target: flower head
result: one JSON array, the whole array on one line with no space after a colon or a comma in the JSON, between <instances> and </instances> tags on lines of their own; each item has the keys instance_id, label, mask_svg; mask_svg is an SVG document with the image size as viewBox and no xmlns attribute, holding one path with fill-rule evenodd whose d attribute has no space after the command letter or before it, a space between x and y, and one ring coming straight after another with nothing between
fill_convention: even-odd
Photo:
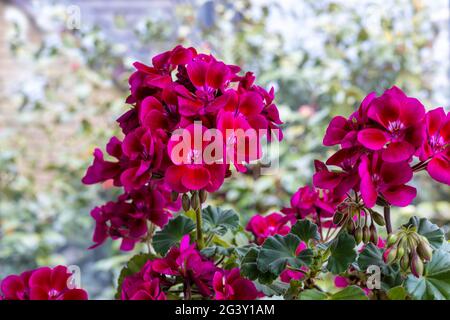
<instances>
[{"instance_id":1,"label":"flower head","mask_svg":"<svg viewBox=\"0 0 450 320\"><path fill-rule=\"evenodd\" d=\"M230 270L219 270L215 272L213 279L213 288L215 296L214 297L215 300L255 300L258 296L258 292L253 282L247 279L241 277L239 268L234 268Z\"/></svg>"}]
</instances>

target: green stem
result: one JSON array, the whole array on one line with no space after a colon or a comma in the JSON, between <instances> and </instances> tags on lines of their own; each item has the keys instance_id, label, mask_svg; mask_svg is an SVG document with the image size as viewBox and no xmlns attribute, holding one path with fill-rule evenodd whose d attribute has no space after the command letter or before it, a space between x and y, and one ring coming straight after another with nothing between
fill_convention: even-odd
<instances>
[{"instance_id":1,"label":"green stem","mask_svg":"<svg viewBox=\"0 0 450 320\"><path fill-rule=\"evenodd\" d=\"M204 243L202 227L202 223L201 204L198 202L197 201L198 205L196 209L195 207L196 219L196 236L197 246L199 250L202 250L204 247ZM197 192L193 195L196 197L199 197L198 193Z\"/></svg>"}]
</instances>

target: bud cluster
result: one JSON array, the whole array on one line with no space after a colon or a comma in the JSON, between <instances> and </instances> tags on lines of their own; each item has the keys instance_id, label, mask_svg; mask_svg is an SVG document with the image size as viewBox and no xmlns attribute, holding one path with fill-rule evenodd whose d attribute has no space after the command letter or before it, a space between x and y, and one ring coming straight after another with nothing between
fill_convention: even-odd
<instances>
[{"instance_id":1,"label":"bud cluster","mask_svg":"<svg viewBox=\"0 0 450 320\"><path fill-rule=\"evenodd\" d=\"M337 211L333 218L333 223L346 228L349 234L353 235L357 244L362 242L366 244L370 242L377 244L378 242L378 233L375 224L382 226L385 224L383 216L377 212L373 210L350 205L343 211ZM362 211L366 214L361 214Z\"/></svg>"},{"instance_id":2,"label":"bud cluster","mask_svg":"<svg viewBox=\"0 0 450 320\"><path fill-rule=\"evenodd\" d=\"M200 206L202 204L207 201L207 193L204 189L199 191L193 191L191 192L191 196L189 197L188 193L184 193L182 196L182 207L185 212L189 211L192 207L193 210L197 210Z\"/></svg>"},{"instance_id":3,"label":"bud cluster","mask_svg":"<svg viewBox=\"0 0 450 320\"><path fill-rule=\"evenodd\" d=\"M417 233L415 227L405 227L396 233L389 236L387 242L387 248L383 256L384 261L389 264L397 262L403 271L407 272L409 270L417 277L423 276L424 270L424 263L431 260L432 254L432 249L427 238Z\"/></svg>"}]
</instances>

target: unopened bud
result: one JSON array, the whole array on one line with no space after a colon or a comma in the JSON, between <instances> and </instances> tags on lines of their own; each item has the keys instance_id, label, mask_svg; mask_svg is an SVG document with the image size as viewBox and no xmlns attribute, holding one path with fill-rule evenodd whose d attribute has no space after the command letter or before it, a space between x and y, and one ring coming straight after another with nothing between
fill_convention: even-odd
<instances>
[{"instance_id":1,"label":"unopened bud","mask_svg":"<svg viewBox=\"0 0 450 320\"><path fill-rule=\"evenodd\" d=\"M194 192L191 197L191 205L194 210L196 210L199 206L200 205L199 201L199 197L197 192Z\"/></svg>"},{"instance_id":2,"label":"unopened bud","mask_svg":"<svg viewBox=\"0 0 450 320\"><path fill-rule=\"evenodd\" d=\"M344 217L344 214L341 212L336 212L334 216L333 217L333 224L338 225L341 223Z\"/></svg>"},{"instance_id":3,"label":"unopened bud","mask_svg":"<svg viewBox=\"0 0 450 320\"><path fill-rule=\"evenodd\" d=\"M389 247L393 245L397 240L397 235L395 234L390 234L387 239L387 247Z\"/></svg>"},{"instance_id":4,"label":"unopened bud","mask_svg":"<svg viewBox=\"0 0 450 320\"><path fill-rule=\"evenodd\" d=\"M199 191L200 204L201 203L202 203L206 202L208 193L207 192L207 191L202 189L202 190Z\"/></svg>"},{"instance_id":5,"label":"unopened bud","mask_svg":"<svg viewBox=\"0 0 450 320\"><path fill-rule=\"evenodd\" d=\"M174 191L172 191L171 194L171 201L174 202L177 200L179 195L178 192Z\"/></svg>"},{"instance_id":6,"label":"unopened bud","mask_svg":"<svg viewBox=\"0 0 450 320\"><path fill-rule=\"evenodd\" d=\"M403 246L399 246L397 250L396 260L398 260L402 258L405 253L405 250Z\"/></svg>"},{"instance_id":7,"label":"unopened bud","mask_svg":"<svg viewBox=\"0 0 450 320\"><path fill-rule=\"evenodd\" d=\"M422 241L418 244L417 249L417 253L421 259L428 261L430 261L432 257L432 250L430 246L426 242Z\"/></svg>"},{"instance_id":8,"label":"unopened bud","mask_svg":"<svg viewBox=\"0 0 450 320\"><path fill-rule=\"evenodd\" d=\"M350 234L354 234L355 232L355 226L354 222L350 219L347 224L346 227L348 233Z\"/></svg>"},{"instance_id":9,"label":"unopened bud","mask_svg":"<svg viewBox=\"0 0 450 320\"><path fill-rule=\"evenodd\" d=\"M185 193L184 193L182 197L182 207L185 212L189 211L191 205L190 202L189 196Z\"/></svg>"},{"instance_id":10,"label":"unopened bud","mask_svg":"<svg viewBox=\"0 0 450 320\"><path fill-rule=\"evenodd\" d=\"M415 251L412 255L411 261L410 268L411 266L411 271L414 275L415 276L419 278L420 277L423 275L424 267L424 265L422 261Z\"/></svg>"},{"instance_id":11,"label":"unopened bud","mask_svg":"<svg viewBox=\"0 0 450 320\"><path fill-rule=\"evenodd\" d=\"M378 235L376 227L372 224L370 227L370 240L373 244L377 245L378 243Z\"/></svg>"},{"instance_id":12,"label":"unopened bud","mask_svg":"<svg viewBox=\"0 0 450 320\"><path fill-rule=\"evenodd\" d=\"M402 258L400 260L400 267L405 271L407 271L409 267L410 261L409 256L408 254L404 254Z\"/></svg>"},{"instance_id":13,"label":"unopened bud","mask_svg":"<svg viewBox=\"0 0 450 320\"><path fill-rule=\"evenodd\" d=\"M357 227L355 230L355 235L354 233L355 240L357 244L361 243L361 242L363 239L363 229L362 231L361 227Z\"/></svg>"},{"instance_id":14,"label":"unopened bud","mask_svg":"<svg viewBox=\"0 0 450 320\"><path fill-rule=\"evenodd\" d=\"M363 241L366 245L370 240L370 238L371 234L368 226L366 226L368 225L364 226L362 230L363 232Z\"/></svg>"},{"instance_id":15,"label":"unopened bud","mask_svg":"<svg viewBox=\"0 0 450 320\"><path fill-rule=\"evenodd\" d=\"M371 211L371 215L374 222L380 226L384 226L385 225L385 221L383 216L379 213L375 211Z\"/></svg>"},{"instance_id":16,"label":"unopened bud","mask_svg":"<svg viewBox=\"0 0 450 320\"><path fill-rule=\"evenodd\" d=\"M397 253L397 248L393 247L386 250L383 255L383 258L386 263L389 264L395 261L395 260Z\"/></svg>"}]
</instances>

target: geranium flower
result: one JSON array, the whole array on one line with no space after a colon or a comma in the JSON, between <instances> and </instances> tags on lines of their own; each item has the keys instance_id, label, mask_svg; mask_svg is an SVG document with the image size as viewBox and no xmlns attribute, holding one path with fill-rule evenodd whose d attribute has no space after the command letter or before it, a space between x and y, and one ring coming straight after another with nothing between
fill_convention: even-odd
<instances>
[{"instance_id":1,"label":"geranium flower","mask_svg":"<svg viewBox=\"0 0 450 320\"><path fill-rule=\"evenodd\" d=\"M165 182L174 190L181 193L191 190L197 190L204 189L209 192L213 192L220 188L224 180L227 167L221 163L214 163L208 164L204 158L205 150L212 142L207 142L203 141L203 134L207 129L203 126L199 125L197 128L201 134L202 141L195 141L196 137L195 131L196 125L193 124L183 129L188 135L186 139L182 137L183 141L170 140L167 147L169 155L175 164L166 169ZM174 148L179 148L179 144L184 144L183 148L180 150ZM180 151L177 155L175 150ZM189 138L191 141L184 141Z\"/></svg>"},{"instance_id":2,"label":"geranium flower","mask_svg":"<svg viewBox=\"0 0 450 320\"><path fill-rule=\"evenodd\" d=\"M147 277L145 273L145 267L140 272L126 277L123 281L121 287L121 300L166 300L166 295L161 289L161 282L159 278L155 277Z\"/></svg>"},{"instance_id":3,"label":"geranium flower","mask_svg":"<svg viewBox=\"0 0 450 320\"><path fill-rule=\"evenodd\" d=\"M35 270L27 271L18 276L16 275L10 275L1 281L0 287L4 300L87 300L88 296L85 290L76 288L68 288L67 284L71 275L65 266L58 266L54 268L44 267Z\"/></svg>"},{"instance_id":4,"label":"geranium flower","mask_svg":"<svg viewBox=\"0 0 450 320\"><path fill-rule=\"evenodd\" d=\"M426 127L426 137L419 153L420 160L425 161L430 160L427 166L427 170L431 177L437 181L445 184L450 185L450 113L446 114L443 108L438 108L428 112L425 117Z\"/></svg>"},{"instance_id":5,"label":"geranium flower","mask_svg":"<svg viewBox=\"0 0 450 320\"><path fill-rule=\"evenodd\" d=\"M152 271L167 276L179 276L191 285L196 285L200 293L204 296L211 296L211 287L213 275L217 269L213 262L206 259L199 253L195 247L195 243L190 245L189 235L185 235L182 239L179 247L172 247L164 258L156 259L152 261Z\"/></svg>"},{"instance_id":6,"label":"geranium flower","mask_svg":"<svg viewBox=\"0 0 450 320\"><path fill-rule=\"evenodd\" d=\"M261 245L268 237L276 234L285 235L289 233L290 228L287 224L287 222L281 214L277 213L272 213L266 216L258 215L254 215L249 221L245 229L252 232L255 237L257 244Z\"/></svg>"},{"instance_id":7,"label":"geranium flower","mask_svg":"<svg viewBox=\"0 0 450 320\"><path fill-rule=\"evenodd\" d=\"M382 157L384 161L393 162L397 162L409 160L414 154L417 148L421 147L422 139L422 125L425 109L423 105L415 98L408 97L398 88L394 86L390 89L386 90L381 96L372 100L368 110L368 117L374 121L376 125L372 127L364 129L358 132L358 141L367 148L373 151L382 150Z\"/></svg>"},{"instance_id":8,"label":"geranium flower","mask_svg":"<svg viewBox=\"0 0 450 320\"><path fill-rule=\"evenodd\" d=\"M406 206L410 204L416 196L416 189L405 184L412 179L413 174L411 169L407 162L400 162L392 163L383 161L380 151L370 155L364 155L359 166L359 174L361 178L360 192L365 204L368 208L372 208L375 204L379 195L383 196L389 203L398 206Z\"/></svg>"},{"instance_id":9,"label":"geranium flower","mask_svg":"<svg viewBox=\"0 0 450 320\"><path fill-rule=\"evenodd\" d=\"M214 297L215 300L255 300L258 296L258 292L253 282L247 279L241 277L239 268L234 268L230 270L219 270L215 272L213 279L213 288L215 296Z\"/></svg>"}]
</instances>

